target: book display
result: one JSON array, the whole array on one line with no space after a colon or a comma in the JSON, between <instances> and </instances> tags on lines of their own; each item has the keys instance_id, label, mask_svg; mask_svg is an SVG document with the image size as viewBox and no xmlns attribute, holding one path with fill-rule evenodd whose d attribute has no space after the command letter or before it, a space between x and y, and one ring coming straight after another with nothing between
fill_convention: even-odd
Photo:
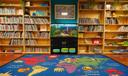
<instances>
[{"instance_id":1,"label":"book display","mask_svg":"<svg viewBox=\"0 0 128 76\"><path fill-rule=\"evenodd\" d=\"M123 50L127 50L128 48L127 49L128 45L128 16L127 18L128 13L128 9L127 5L128 7L128 2L126 1L120 1L116 0L118 1L113 2L115 1L106 1L106 3L105 7L106 11L104 12L106 12L105 21L106 21L105 26L105 39L104 48L105 46L104 51L104 53L108 53L115 52L113 51L119 49Z\"/></svg>"},{"instance_id":2,"label":"book display","mask_svg":"<svg viewBox=\"0 0 128 76\"><path fill-rule=\"evenodd\" d=\"M76 49L78 49L77 53L80 54L85 54L104 53L111 53L116 50L118 49L123 50L128 50L128 1L126 0L78 0L78 10L76 9L77 5L73 4L69 7L73 7L73 9L69 11L69 9L67 5L61 5L55 4L57 9L55 10L54 8L54 12L52 16L51 15L51 5L52 2L49 0L0 0L0 53L45 53L50 54L51 52L51 47L53 48L55 52L59 52L61 50L65 53L67 50L65 43L65 39L67 40L67 44L71 44L72 43L68 43L68 38L73 37L75 37L74 44L78 41L78 45L75 45ZM62 43L64 47L65 48L59 48L60 50L54 47L60 46L61 45L57 42L60 38L61 37L64 42ZM74 48L70 47L69 46L68 51L73 49ZM71 27L71 25L74 25L79 27ZM55 43L54 42L54 37L57 37L58 39L55 39ZM50 45L57 44L57 46L52 46ZM60 9L62 10L58 12L59 8ZM55 15L54 17L55 13L56 11L56 17ZM55 16L55 20L53 19ZM71 12L76 12L74 13Z\"/></svg>"},{"instance_id":3,"label":"book display","mask_svg":"<svg viewBox=\"0 0 128 76\"><path fill-rule=\"evenodd\" d=\"M38 0L25 0L25 1L24 5L25 4L24 8L25 8L24 17L24 21L25 37L25 49L26 47L25 53L50 53L50 1L48 0L44 1Z\"/></svg>"},{"instance_id":4,"label":"book display","mask_svg":"<svg viewBox=\"0 0 128 76\"><path fill-rule=\"evenodd\" d=\"M24 49L23 48L23 22L22 17L23 19L23 13L22 4L19 4L21 3L17 0L1 0L0 3L0 48L1 52L0 53L22 53Z\"/></svg>"},{"instance_id":5,"label":"book display","mask_svg":"<svg viewBox=\"0 0 128 76\"><path fill-rule=\"evenodd\" d=\"M18 0L1 0L0 3L0 40L1 38L0 45L0 53L48 53L46 54L50 53L50 1L48 0L44 1L40 0L26 0L22 1Z\"/></svg>"},{"instance_id":6,"label":"book display","mask_svg":"<svg viewBox=\"0 0 128 76\"><path fill-rule=\"evenodd\" d=\"M103 34L104 28L104 2L100 1L102 2L98 1L100 2L96 2L93 0L79 0L79 25L78 30L79 34L78 35L78 48L79 52L77 53L82 54L88 54L97 53L101 53L103 49L103 36L104 32Z\"/></svg>"}]
</instances>

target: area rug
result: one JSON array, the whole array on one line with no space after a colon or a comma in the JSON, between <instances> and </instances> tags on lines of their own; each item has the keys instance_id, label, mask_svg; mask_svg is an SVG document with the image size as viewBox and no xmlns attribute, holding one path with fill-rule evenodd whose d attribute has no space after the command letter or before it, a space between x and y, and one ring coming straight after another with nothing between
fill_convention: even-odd
<instances>
[{"instance_id":1,"label":"area rug","mask_svg":"<svg viewBox=\"0 0 128 76\"><path fill-rule=\"evenodd\" d=\"M128 76L128 66L125 66L105 56L101 55L43 55L39 54L33 55L35 54L28 54L30 55L25 55L20 58L17 59L1 67L0 68L0 76Z\"/></svg>"}]
</instances>

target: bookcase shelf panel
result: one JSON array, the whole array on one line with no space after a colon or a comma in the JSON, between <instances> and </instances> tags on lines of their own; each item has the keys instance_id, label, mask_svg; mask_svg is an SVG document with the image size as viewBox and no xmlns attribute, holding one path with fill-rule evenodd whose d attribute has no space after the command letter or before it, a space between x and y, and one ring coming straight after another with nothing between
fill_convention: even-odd
<instances>
[{"instance_id":1,"label":"bookcase shelf panel","mask_svg":"<svg viewBox=\"0 0 128 76\"><path fill-rule=\"evenodd\" d=\"M25 0L21 2L18 0L1 0L0 9L0 36L1 34L0 40L1 38L0 45L0 53L14 53L18 52L19 49L21 53L27 52L27 48L32 48L37 49L37 51L31 52L31 51L27 53L51 53L50 52L50 0L46 1L38 0ZM47 49L42 49L42 51L43 52L39 52L41 49L40 49L37 47L44 48L49 48ZM29 9L29 11L27 10L30 14L29 15L27 14L26 16L26 9ZM32 43L31 45L27 45L30 44L30 43L28 43L32 41ZM8 12L11 10L13 10L13 12ZM28 22L30 21L32 18L32 22ZM35 31L35 25L37 29ZM1 52L5 50L7 52ZM26 40L28 41L26 45ZM46 28L42 27L45 26L46 26ZM28 30L28 29L32 29L33 30ZM44 14L41 12L45 12ZM21 47L22 49L21 51L20 49ZM25 6L23 5L24 3L25 5ZM32 51L34 50L32 49L31 49ZM28 21L27 20L25 19L28 19ZM4 28L6 27L7 29ZM13 37L11 36L14 35ZM37 44L32 44L35 43ZM4 14L3 12L4 10ZM26 29L27 27L27 31ZM16 38L15 36L16 34ZM6 11L7 10L9 11ZM27 33L28 32L30 33Z\"/></svg>"}]
</instances>

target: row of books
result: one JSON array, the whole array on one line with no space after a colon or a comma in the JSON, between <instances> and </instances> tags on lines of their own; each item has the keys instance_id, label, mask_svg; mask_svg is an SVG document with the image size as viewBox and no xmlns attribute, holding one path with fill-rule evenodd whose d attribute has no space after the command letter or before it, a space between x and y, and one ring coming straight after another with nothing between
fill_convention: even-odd
<instances>
[{"instance_id":1,"label":"row of books","mask_svg":"<svg viewBox=\"0 0 128 76\"><path fill-rule=\"evenodd\" d=\"M99 24L100 22L98 18L80 18L79 21L79 23L88 23L95 24Z\"/></svg>"},{"instance_id":2,"label":"row of books","mask_svg":"<svg viewBox=\"0 0 128 76\"><path fill-rule=\"evenodd\" d=\"M19 29L19 25L6 25L2 24L4 25L0 24L0 31L18 31L22 29Z\"/></svg>"},{"instance_id":3,"label":"row of books","mask_svg":"<svg viewBox=\"0 0 128 76\"><path fill-rule=\"evenodd\" d=\"M32 38L37 37L34 35L37 35L32 32L25 32L25 38Z\"/></svg>"},{"instance_id":4,"label":"row of books","mask_svg":"<svg viewBox=\"0 0 128 76\"><path fill-rule=\"evenodd\" d=\"M38 31L37 25L25 25L25 31Z\"/></svg>"},{"instance_id":5,"label":"row of books","mask_svg":"<svg viewBox=\"0 0 128 76\"><path fill-rule=\"evenodd\" d=\"M48 52L49 50L49 48L44 47L46 48L42 48L36 47L38 48L26 48L26 52Z\"/></svg>"},{"instance_id":6,"label":"row of books","mask_svg":"<svg viewBox=\"0 0 128 76\"><path fill-rule=\"evenodd\" d=\"M78 31L79 29L79 33L80 32L92 31L96 32L94 31L102 32L103 30L103 26L95 26L91 25L89 26L79 26Z\"/></svg>"},{"instance_id":7,"label":"row of books","mask_svg":"<svg viewBox=\"0 0 128 76\"><path fill-rule=\"evenodd\" d=\"M91 52L97 53L101 53L102 49L102 47L98 46L91 46L90 49Z\"/></svg>"},{"instance_id":8,"label":"row of books","mask_svg":"<svg viewBox=\"0 0 128 76\"><path fill-rule=\"evenodd\" d=\"M25 38L49 38L49 33L47 32L40 32L36 33L30 32L26 32L25 34Z\"/></svg>"},{"instance_id":9,"label":"row of books","mask_svg":"<svg viewBox=\"0 0 128 76\"><path fill-rule=\"evenodd\" d=\"M36 45L37 43L37 41L36 40L28 39L29 40L25 40L25 44L28 45Z\"/></svg>"},{"instance_id":10,"label":"row of books","mask_svg":"<svg viewBox=\"0 0 128 76\"><path fill-rule=\"evenodd\" d=\"M127 31L128 33L128 26L122 26L118 28L118 31Z\"/></svg>"},{"instance_id":11,"label":"row of books","mask_svg":"<svg viewBox=\"0 0 128 76\"><path fill-rule=\"evenodd\" d=\"M107 18L106 21L107 24L118 24L118 22L117 18Z\"/></svg>"},{"instance_id":12,"label":"row of books","mask_svg":"<svg viewBox=\"0 0 128 76\"><path fill-rule=\"evenodd\" d=\"M0 15L5 15L3 14L8 15L16 15L16 9L14 8L0 8Z\"/></svg>"},{"instance_id":13,"label":"row of books","mask_svg":"<svg viewBox=\"0 0 128 76\"><path fill-rule=\"evenodd\" d=\"M49 33L47 32L40 32L36 33L30 32L26 32L25 34L25 38L49 38ZM23 37L23 33L21 32L0 32L0 38L22 38Z\"/></svg>"},{"instance_id":14,"label":"row of books","mask_svg":"<svg viewBox=\"0 0 128 76\"><path fill-rule=\"evenodd\" d=\"M128 4L124 4L118 7L114 5L110 4L106 4L106 10L122 10L120 9L124 10L128 10Z\"/></svg>"},{"instance_id":15,"label":"row of books","mask_svg":"<svg viewBox=\"0 0 128 76\"><path fill-rule=\"evenodd\" d=\"M93 3L93 7L91 4L87 3L81 3L80 6L81 9L104 9L104 4L102 3L95 3L91 2Z\"/></svg>"},{"instance_id":16,"label":"row of books","mask_svg":"<svg viewBox=\"0 0 128 76\"><path fill-rule=\"evenodd\" d=\"M0 23L5 24L21 24L22 22L22 17L0 17Z\"/></svg>"},{"instance_id":17,"label":"row of books","mask_svg":"<svg viewBox=\"0 0 128 76\"><path fill-rule=\"evenodd\" d=\"M38 37L41 38L49 38L50 37L49 33L44 32L40 32Z\"/></svg>"},{"instance_id":18,"label":"row of books","mask_svg":"<svg viewBox=\"0 0 128 76\"><path fill-rule=\"evenodd\" d=\"M10 40L9 45L23 45L23 40L21 39L11 39L11 42Z\"/></svg>"},{"instance_id":19,"label":"row of books","mask_svg":"<svg viewBox=\"0 0 128 76\"><path fill-rule=\"evenodd\" d=\"M23 33L19 32L0 32L0 38L19 38L23 37Z\"/></svg>"},{"instance_id":20,"label":"row of books","mask_svg":"<svg viewBox=\"0 0 128 76\"><path fill-rule=\"evenodd\" d=\"M25 23L28 24L49 24L49 20L46 18L25 18Z\"/></svg>"}]
</instances>

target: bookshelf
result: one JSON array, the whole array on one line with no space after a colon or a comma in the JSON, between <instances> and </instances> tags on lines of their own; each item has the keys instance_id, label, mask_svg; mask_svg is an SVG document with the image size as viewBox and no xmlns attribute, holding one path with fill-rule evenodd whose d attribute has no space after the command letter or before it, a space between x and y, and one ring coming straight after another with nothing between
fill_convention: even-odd
<instances>
[{"instance_id":1,"label":"bookshelf","mask_svg":"<svg viewBox=\"0 0 128 76\"><path fill-rule=\"evenodd\" d=\"M79 0L79 9L78 13L79 11L78 17L79 15L79 29L78 27L79 35L78 39L79 41L78 46L79 50L79 54L102 53L108 54L106 53L112 53L113 50L128 50L128 16L128 1L124 0L89 0L91 1L85 0ZM95 40L97 44L92 44L94 41ZM99 29L102 28L102 30ZM97 31L96 29L97 27Z\"/></svg>"},{"instance_id":2,"label":"bookshelf","mask_svg":"<svg viewBox=\"0 0 128 76\"><path fill-rule=\"evenodd\" d=\"M45 54L50 54L51 42L50 35L51 27L50 29L51 21L51 4L50 0L25 0L21 2L19 1L21 0L0 0L0 53L32 53L36 54L40 53ZM78 54L82 54L107 53L113 53L110 51L115 50L119 50L123 49L128 50L128 1L126 0L78 0L78 50Z\"/></svg>"},{"instance_id":3,"label":"bookshelf","mask_svg":"<svg viewBox=\"0 0 128 76\"><path fill-rule=\"evenodd\" d=\"M86 54L101 53L103 49L103 36L104 32L103 27L104 29L104 2L100 1L95 2L91 2L95 0L86 1L88 0L79 0L79 12L78 10L79 14L79 18L78 16L79 20L78 29L79 34L78 35L78 50L79 50L78 54Z\"/></svg>"},{"instance_id":4,"label":"bookshelf","mask_svg":"<svg viewBox=\"0 0 128 76\"><path fill-rule=\"evenodd\" d=\"M117 1L106 1L105 6L105 13L106 11L105 20L105 39L104 37L105 41L104 46L105 50L104 48L104 53L111 53L110 49L111 50L120 50L124 49L128 50L127 46L128 48L128 16L127 18L128 12L128 1L122 1L124 0L120 1L116 0Z\"/></svg>"},{"instance_id":5,"label":"bookshelf","mask_svg":"<svg viewBox=\"0 0 128 76\"><path fill-rule=\"evenodd\" d=\"M50 52L50 20L51 22L50 17L50 0L43 0L45 1L37 0L25 0L24 3L25 4L24 7L24 23L25 39L25 49L24 53L45 53L49 54Z\"/></svg>"},{"instance_id":6,"label":"bookshelf","mask_svg":"<svg viewBox=\"0 0 128 76\"><path fill-rule=\"evenodd\" d=\"M19 1L17 0L14 1L10 0L9 1L5 0L1 0L0 3L0 53L22 53L23 51L23 24L22 20L23 16L23 10L21 5ZM11 3L13 4L10 4Z\"/></svg>"},{"instance_id":7,"label":"bookshelf","mask_svg":"<svg viewBox=\"0 0 128 76\"><path fill-rule=\"evenodd\" d=\"M50 17L50 0L44 0L46 1L38 0L26 0L22 1L18 0L1 0L0 3L0 40L1 38L0 45L0 53L42 53L49 54L50 52L50 26L51 22Z\"/></svg>"}]
</instances>

